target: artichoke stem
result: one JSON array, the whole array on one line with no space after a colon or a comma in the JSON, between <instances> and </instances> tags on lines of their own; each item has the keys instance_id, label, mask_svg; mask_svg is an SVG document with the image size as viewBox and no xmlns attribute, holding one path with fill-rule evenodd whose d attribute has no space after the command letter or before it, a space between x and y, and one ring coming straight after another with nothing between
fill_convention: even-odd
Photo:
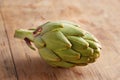
<instances>
[{"instance_id":1,"label":"artichoke stem","mask_svg":"<svg viewBox=\"0 0 120 80\"><path fill-rule=\"evenodd\" d=\"M17 38L24 40L25 40L26 44L33 50L35 50L35 49L31 44L31 42L35 41L34 40L34 33L33 35L34 30L30 30L20 29L18 30L16 30L15 33L14 37Z\"/></svg>"},{"instance_id":2,"label":"artichoke stem","mask_svg":"<svg viewBox=\"0 0 120 80\"><path fill-rule=\"evenodd\" d=\"M19 29L20 30L16 30L15 33L14 37L17 38L24 40L26 38L33 42L34 38L34 34L32 33L35 31L31 30Z\"/></svg>"}]
</instances>

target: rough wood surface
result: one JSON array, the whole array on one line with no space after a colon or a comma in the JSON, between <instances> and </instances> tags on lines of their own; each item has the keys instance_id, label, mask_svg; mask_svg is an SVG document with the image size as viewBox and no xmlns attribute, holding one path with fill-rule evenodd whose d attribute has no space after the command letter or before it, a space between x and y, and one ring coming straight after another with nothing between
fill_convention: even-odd
<instances>
[{"instance_id":1,"label":"rough wood surface","mask_svg":"<svg viewBox=\"0 0 120 80\"><path fill-rule=\"evenodd\" d=\"M120 80L120 44L120 4L120 0L0 0L0 80ZM87 30L92 33L101 41L103 49L102 50L100 58L93 64L83 67L76 67L68 69L57 68L53 68L49 66L42 60L41 59L37 51L33 51L27 47L27 46L24 41L19 40L14 38L14 33L16 29L23 28L27 29L30 28L39 26L40 24L50 20L50 21L59 20L69 20L77 23L82 25L81 26L82 28Z\"/></svg>"},{"instance_id":2,"label":"rough wood surface","mask_svg":"<svg viewBox=\"0 0 120 80\"><path fill-rule=\"evenodd\" d=\"M12 55L10 45L9 47L9 42L8 37L6 33L7 33L5 27L2 16L1 11L0 14L0 38L1 36L0 41L0 79L5 80L16 80L16 72L14 63Z\"/></svg>"}]
</instances>

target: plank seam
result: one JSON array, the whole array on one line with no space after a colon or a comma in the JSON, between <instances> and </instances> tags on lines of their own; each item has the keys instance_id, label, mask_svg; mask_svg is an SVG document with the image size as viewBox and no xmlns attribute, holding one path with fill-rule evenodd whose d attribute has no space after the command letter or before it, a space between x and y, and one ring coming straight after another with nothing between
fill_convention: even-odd
<instances>
[{"instance_id":1,"label":"plank seam","mask_svg":"<svg viewBox=\"0 0 120 80\"><path fill-rule=\"evenodd\" d=\"M11 47L10 42L7 31L5 21L2 11L1 7L0 5L0 10L2 21L3 19L3 24L5 29L6 37L7 37L8 45L11 55L13 63L13 64L15 71L15 75L17 80L18 80L18 75L15 63L12 50Z\"/></svg>"}]
</instances>

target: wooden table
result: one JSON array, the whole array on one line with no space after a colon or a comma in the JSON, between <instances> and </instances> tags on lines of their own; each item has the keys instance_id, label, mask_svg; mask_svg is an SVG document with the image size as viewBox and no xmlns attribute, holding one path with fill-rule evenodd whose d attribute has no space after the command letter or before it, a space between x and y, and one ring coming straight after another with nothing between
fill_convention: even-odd
<instances>
[{"instance_id":1,"label":"wooden table","mask_svg":"<svg viewBox=\"0 0 120 80\"><path fill-rule=\"evenodd\" d=\"M120 80L120 0L0 0L0 80ZM16 29L22 28L26 29L39 26L42 23L48 21L54 21L56 20L69 20L77 23L82 25L81 26L82 28L87 30L93 34L101 41L102 45L102 50L100 58L94 63L84 67L80 67L78 66L73 68L67 69L57 68L53 68L49 66L42 60L41 59L37 51L33 51L27 47L27 46L24 41L16 39L13 37Z\"/></svg>"}]
</instances>

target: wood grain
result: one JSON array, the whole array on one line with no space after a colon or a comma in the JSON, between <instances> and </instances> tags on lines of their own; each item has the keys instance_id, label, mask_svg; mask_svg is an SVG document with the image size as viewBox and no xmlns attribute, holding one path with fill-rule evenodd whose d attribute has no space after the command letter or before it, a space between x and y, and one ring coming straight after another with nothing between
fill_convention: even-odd
<instances>
[{"instance_id":1,"label":"wood grain","mask_svg":"<svg viewBox=\"0 0 120 80\"><path fill-rule=\"evenodd\" d=\"M4 25L5 27L4 22L4 21L2 17L2 15L0 12L0 38L1 36L0 41L0 80L17 80L17 78L14 62L12 56L11 50L9 46L9 43L5 28Z\"/></svg>"},{"instance_id":2,"label":"wood grain","mask_svg":"<svg viewBox=\"0 0 120 80\"><path fill-rule=\"evenodd\" d=\"M0 37L1 35L0 43L5 45L0 45L0 51L4 51L0 53L0 64L1 62L0 71L0 80L53 80L120 80L120 48L120 21L120 4L119 6L120 1L118 0L70 0L72 1L66 0L3 0L5 1L0 0L2 16L0 16ZM78 66L70 69L56 68L51 67L44 62L40 57L37 51L33 51L27 47L27 46L24 41L19 40L14 38L14 33L16 29L23 28L27 29L29 28L36 27L45 22L51 20L49 21L64 20L69 20L77 23L81 25L82 28L87 30L96 36L101 42L102 46L102 50L100 58L94 63L84 67L80 67ZM6 69L6 65L8 65L8 72ZM6 62L8 63L4 64L4 60L8 61Z\"/></svg>"}]
</instances>

